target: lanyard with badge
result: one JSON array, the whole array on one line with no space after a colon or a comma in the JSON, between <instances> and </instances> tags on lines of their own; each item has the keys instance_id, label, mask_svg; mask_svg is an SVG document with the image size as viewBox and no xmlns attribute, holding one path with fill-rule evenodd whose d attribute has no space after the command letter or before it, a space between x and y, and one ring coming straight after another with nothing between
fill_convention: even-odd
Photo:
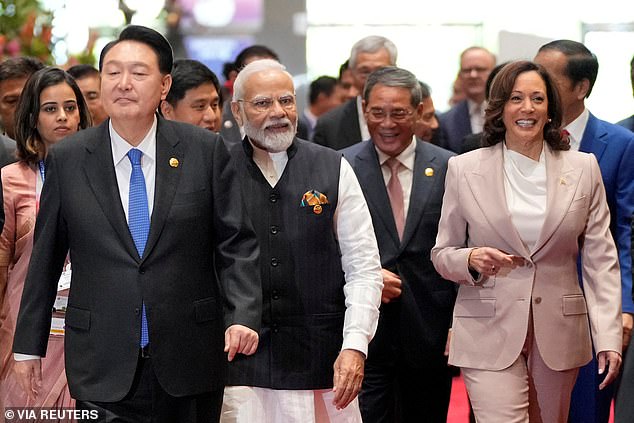
<instances>
[{"instance_id":1,"label":"lanyard with badge","mask_svg":"<svg viewBox=\"0 0 634 423\"><path fill-rule=\"evenodd\" d=\"M46 168L44 160L40 160L38 163L39 175L40 176L36 181L36 213L39 213L40 199L43 185L45 180L46 174Z\"/></svg>"},{"instance_id":2,"label":"lanyard with badge","mask_svg":"<svg viewBox=\"0 0 634 423\"><path fill-rule=\"evenodd\" d=\"M67 290L70 288L71 276L71 266L68 258L58 283L58 293L53 308L53 314L50 331L50 335L59 336L63 336L64 334L65 314L68 302L68 294ZM39 177L36 183L36 212L39 212L40 200L42 190L46 177L46 166L44 160L40 160L38 163ZM67 291L62 294L62 291Z\"/></svg>"}]
</instances>

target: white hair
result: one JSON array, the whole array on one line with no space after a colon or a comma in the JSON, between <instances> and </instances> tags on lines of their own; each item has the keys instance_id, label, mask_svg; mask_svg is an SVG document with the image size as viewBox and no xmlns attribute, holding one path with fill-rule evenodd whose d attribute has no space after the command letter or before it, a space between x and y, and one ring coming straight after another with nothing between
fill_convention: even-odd
<instances>
[{"instance_id":1,"label":"white hair","mask_svg":"<svg viewBox=\"0 0 634 423\"><path fill-rule=\"evenodd\" d=\"M349 69L355 69L357 62L357 58L360 53L375 53L383 48L388 52L391 66L396 66L397 54L397 47L392 41L384 37L375 35L370 35L356 42L352 47L349 59Z\"/></svg>"},{"instance_id":2,"label":"white hair","mask_svg":"<svg viewBox=\"0 0 634 423\"><path fill-rule=\"evenodd\" d=\"M271 70L280 71L288 75L292 81L292 76L287 72L285 66L281 64L277 61L272 59L260 59L247 64L238 74L233 86L233 101L244 100L245 85L248 80L253 74L264 71L269 71Z\"/></svg>"}]
</instances>

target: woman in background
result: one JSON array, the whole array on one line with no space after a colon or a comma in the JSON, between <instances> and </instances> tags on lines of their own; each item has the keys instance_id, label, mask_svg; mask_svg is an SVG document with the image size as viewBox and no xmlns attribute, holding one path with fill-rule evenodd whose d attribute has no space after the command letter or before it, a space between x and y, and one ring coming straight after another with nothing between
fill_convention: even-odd
<instances>
[{"instance_id":1,"label":"woman in background","mask_svg":"<svg viewBox=\"0 0 634 423\"><path fill-rule=\"evenodd\" d=\"M73 78L63 70L53 67L47 67L33 74L27 82L19 100L16 111L16 142L19 161L1 169L5 223L0 238L0 409L7 407L71 407L75 405L68 391L65 373L62 328L52 329L46 356L42 361L43 383L39 390L35 401L29 400L15 378L13 372L14 357L11 351L15 326L33 244L34 229L42 186L46 176L45 158L49 148L66 136L90 126L90 115L81 92ZM67 290L59 292L61 296L67 295Z\"/></svg>"},{"instance_id":2,"label":"woman in background","mask_svg":"<svg viewBox=\"0 0 634 423\"><path fill-rule=\"evenodd\" d=\"M531 62L521 61L505 65L493 81L486 114L483 138L485 147L450 159L436 244L432 252L433 264L443 277L461 284L454 310L449 363L461 367L477 421L481 423L546 422L567 422L571 393L579 368L591 359L593 341L601 369L607 373L600 389L614 380L620 367L622 338L620 276L615 246L609 230L610 218L600 171L595 157L591 154L570 151L560 132L562 113L557 91L544 68ZM584 291L580 288L577 266L580 256Z\"/></svg>"}]
</instances>

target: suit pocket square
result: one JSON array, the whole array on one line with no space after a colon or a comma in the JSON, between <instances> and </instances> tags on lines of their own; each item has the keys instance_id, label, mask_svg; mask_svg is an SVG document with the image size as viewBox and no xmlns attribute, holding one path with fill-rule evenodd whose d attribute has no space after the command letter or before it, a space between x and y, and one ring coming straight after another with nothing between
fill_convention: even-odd
<instances>
[{"instance_id":1,"label":"suit pocket square","mask_svg":"<svg viewBox=\"0 0 634 423\"><path fill-rule=\"evenodd\" d=\"M320 204L329 204L329 202L326 195L316 190L310 190L303 194L301 202L301 206L304 207L312 206Z\"/></svg>"},{"instance_id":2,"label":"suit pocket square","mask_svg":"<svg viewBox=\"0 0 634 423\"><path fill-rule=\"evenodd\" d=\"M321 214L323 211L324 205L329 204L328 199L326 195L316 190L310 190L304 193L300 204L301 207L308 207L312 208L313 213L317 214Z\"/></svg>"}]
</instances>

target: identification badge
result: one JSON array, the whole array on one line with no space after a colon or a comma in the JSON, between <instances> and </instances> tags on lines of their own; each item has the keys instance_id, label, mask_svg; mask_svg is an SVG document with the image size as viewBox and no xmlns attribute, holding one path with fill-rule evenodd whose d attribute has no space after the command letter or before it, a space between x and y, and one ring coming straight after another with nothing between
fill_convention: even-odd
<instances>
[{"instance_id":1,"label":"identification badge","mask_svg":"<svg viewBox=\"0 0 634 423\"><path fill-rule=\"evenodd\" d=\"M53 307L53 313L65 313L67 308L68 301L68 297L66 296L57 296Z\"/></svg>"},{"instance_id":2,"label":"identification badge","mask_svg":"<svg viewBox=\"0 0 634 423\"><path fill-rule=\"evenodd\" d=\"M58 283L58 292L61 291L65 290L70 288L71 282L71 276L72 274L70 262L65 268L60 277Z\"/></svg>"},{"instance_id":3,"label":"identification badge","mask_svg":"<svg viewBox=\"0 0 634 423\"><path fill-rule=\"evenodd\" d=\"M53 317L51 321L50 335L55 336L64 336L65 330L64 328L65 324L65 319L63 318L57 317Z\"/></svg>"}]
</instances>

